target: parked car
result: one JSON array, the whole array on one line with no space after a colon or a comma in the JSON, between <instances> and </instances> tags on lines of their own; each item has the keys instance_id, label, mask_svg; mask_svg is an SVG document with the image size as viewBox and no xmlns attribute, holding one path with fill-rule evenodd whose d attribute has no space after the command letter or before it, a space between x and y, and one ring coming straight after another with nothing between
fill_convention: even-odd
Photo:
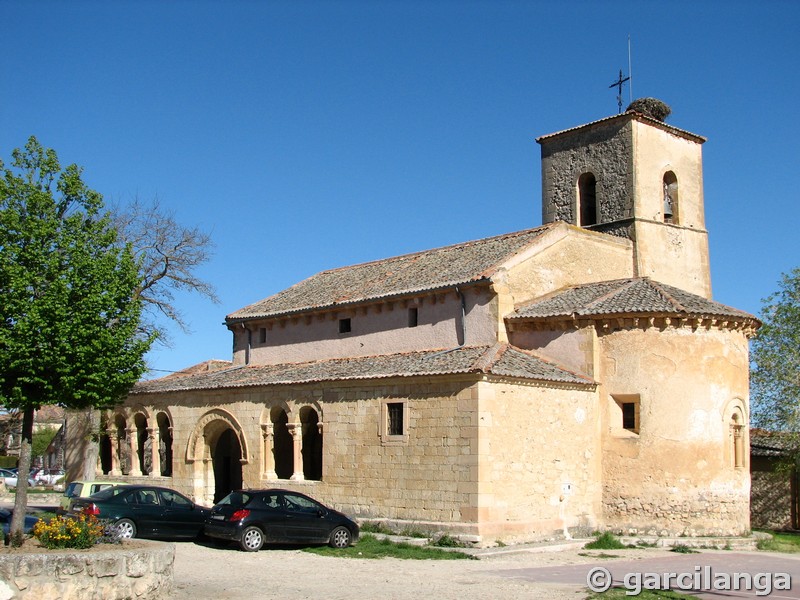
<instances>
[{"instance_id":1,"label":"parked car","mask_svg":"<svg viewBox=\"0 0 800 600\"><path fill-rule=\"evenodd\" d=\"M59 506L56 512L62 514L70 511L75 500L88 497L107 488L124 485L124 482L110 481L87 481L78 480L69 483L66 487L60 500Z\"/></svg>"},{"instance_id":2,"label":"parked car","mask_svg":"<svg viewBox=\"0 0 800 600\"><path fill-rule=\"evenodd\" d=\"M105 489L87 498L75 499L70 513L77 515L82 513L93 515L100 519L108 519L114 523L121 538L143 537L148 538L181 538L192 539L198 537L202 532L209 509L196 504L178 492L167 488L143 485L121 485Z\"/></svg>"},{"instance_id":3,"label":"parked car","mask_svg":"<svg viewBox=\"0 0 800 600\"><path fill-rule=\"evenodd\" d=\"M18 481L18 477L17 473L7 469L0 469L0 479L3 479L7 487L17 487ZM29 477L28 480L28 486L31 487L35 486L35 481Z\"/></svg>"},{"instance_id":4,"label":"parked car","mask_svg":"<svg viewBox=\"0 0 800 600\"><path fill-rule=\"evenodd\" d=\"M204 529L205 534L209 537L237 542L243 551L259 551L265 543L288 543L305 544L326 543L336 548L343 548L358 540L359 525L343 514L327 507L306 495L290 491L275 489L262 490L240 490L232 492L212 508Z\"/></svg>"},{"instance_id":5,"label":"parked car","mask_svg":"<svg viewBox=\"0 0 800 600\"><path fill-rule=\"evenodd\" d=\"M39 469L33 477L33 478L37 485L45 485L52 486L64 478L65 474L64 469Z\"/></svg>"},{"instance_id":6,"label":"parked car","mask_svg":"<svg viewBox=\"0 0 800 600\"><path fill-rule=\"evenodd\" d=\"M0 525L6 537L9 533L13 512L6 509L0 508ZM26 515L24 520L23 531L25 534L29 534L34 526L40 519L37 517L30 515Z\"/></svg>"}]
</instances>

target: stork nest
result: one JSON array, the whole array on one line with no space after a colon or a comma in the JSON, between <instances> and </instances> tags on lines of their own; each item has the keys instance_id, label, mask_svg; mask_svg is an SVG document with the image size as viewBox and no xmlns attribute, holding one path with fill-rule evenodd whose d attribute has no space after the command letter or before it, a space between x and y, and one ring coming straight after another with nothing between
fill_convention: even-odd
<instances>
[{"instance_id":1,"label":"stork nest","mask_svg":"<svg viewBox=\"0 0 800 600\"><path fill-rule=\"evenodd\" d=\"M664 121L671 113L671 108L665 103L655 98L648 97L635 100L627 107L626 112L635 112L660 121Z\"/></svg>"}]
</instances>

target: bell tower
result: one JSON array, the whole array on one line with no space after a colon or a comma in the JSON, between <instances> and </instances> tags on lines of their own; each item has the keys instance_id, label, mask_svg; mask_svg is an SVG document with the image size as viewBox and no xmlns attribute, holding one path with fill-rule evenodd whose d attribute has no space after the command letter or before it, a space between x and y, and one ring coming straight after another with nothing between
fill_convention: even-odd
<instances>
[{"instance_id":1,"label":"bell tower","mask_svg":"<svg viewBox=\"0 0 800 600\"><path fill-rule=\"evenodd\" d=\"M711 290L707 232L705 228L702 173L702 148L705 138L671 126L660 120L629 109L628 112L571 129L538 138L542 157L542 212L543 224L561 220L586 229L630 239L633 243L633 272L640 277L647 277L710 298Z\"/></svg>"}]
</instances>

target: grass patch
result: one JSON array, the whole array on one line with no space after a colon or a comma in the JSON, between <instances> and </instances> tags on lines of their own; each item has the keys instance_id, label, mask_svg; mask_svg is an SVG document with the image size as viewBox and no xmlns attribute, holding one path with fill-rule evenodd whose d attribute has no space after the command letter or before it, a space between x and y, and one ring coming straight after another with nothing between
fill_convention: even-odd
<instances>
[{"instance_id":1,"label":"grass patch","mask_svg":"<svg viewBox=\"0 0 800 600\"><path fill-rule=\"evenodd\" d=\"M596 537L596 539L592 542L587 543L583 548L587 549L610 550L625 549L626 547L618 538L609 532L604 532Z\"/></svg>"},{"instance_id":2,"label":"grass patch","mask_svg":"<svg viewBox=\"0 0 800 600\"><path fill-rule=\"evenodd\" d=\"M387 527L384 523L380 522L365 522L360 525L360 531L366 533L374 533L388 535L394 535L394 531Z\"/></svg>"},{"instance_id":3,"label":"grass patch","mask_svg":"<svg viewBox=\"0 0 800 600\"><path fill-rule=\"evenodd\" d=\"M692 595L688 595L670 591L662 591L642 590L640 594L635 597L639 600L665 600L669 599L684 600L699 600L697 596ZM603 593L595 593L587 598L589 599L616 600L628 599L632 597L627 595L625 588L613 588Z\"/></svg>"},{"instance_id":4,"label":"grass patch","mask_svg":"<svg viewBox=\"0 0 800 600\"><path fill-rule=\"evenodd\" d=\"M689 546L685 544L677 544L672 547L670 551L672 552L686 554L699 553L699 551L694 549Z\"/></svg>"},{"instance_id":5,"label":"grass patch","mask_svg":"<svg viewBox=\"0 0 800 600\"><path fill-rule=\"evenodd\" d=\"M386 539L379 539L372 535L366 534L361 536L358 542L354 545L344 549L336 549L328 547L314 547L304 548L305 551L319 555L351 558L370 559L384 558L389 557L403 559L427 560L432 559L444 560L473 559L476 558L463 552L443 550L429 546L417 546L406 543L399 543Z\"/></svg>"},{"instance_id":6,"label":"grass patch","mask_svg":"<svg viewBox=\"0 0 800 600\"><path fill-rule=\"evenodd\" d=\"M764 540L760 540L757 544L758 549L764 551L783 553L800 553L800 535L795 533L768 531L764 531L773 536L772 539Z\"/></svg>"},{"instance_id":7,"label":"grass patch","mask_svg":"<svg viewBox=\"0 0 800 600\"><path fill-rule=\"evenodd\" d=\"M447 534L444 534L430 543L432 546L448 548L462 548L467 546L458 539Z\"/></svg>"}]
</instances>

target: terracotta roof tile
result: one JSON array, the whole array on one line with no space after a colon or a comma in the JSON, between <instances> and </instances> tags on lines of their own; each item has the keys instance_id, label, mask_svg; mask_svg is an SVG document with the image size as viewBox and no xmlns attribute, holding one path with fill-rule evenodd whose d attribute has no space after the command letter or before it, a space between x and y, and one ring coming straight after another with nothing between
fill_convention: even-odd
<instances>
[{"instance_id":1,"label":"terracotta roof tile","mask_svg":"<svg viewBox=\"0 0 800 600\"><path fill-rule=\"evenodd\" d=\"M449 350L434 350L365 357L333 359L302 363L241 366L212 371L140 382L132 389L131 394L159 393L192 390L216 389L354 380L380 379L385 378L480 373L558 383L592 385L594 381L583 375L575 373L525 351L503 344L493 346L461 347Z\"/></svg>"},{"instance_id":2,"label":"terracotta roof tile","mask_svg":"<svg viewBox=\"0 0 800 600\"><path fill-rule=\"evenodd\" d=\"M279 293L227 315L228 322L293 313L345 304L416 293L471 283L489 278L498 266L530 245L554 225L546 225L537 228L362 264L321 272Z\"/></svg>"},{"instance_id":3,"label":"terracotta roof tile","mask_svg":"<svg viewBox=\"0 0 800 600\"><path fill-rule=\"evenodd\" d=\"M659 315L729 317L746 320L756 320L753 315L666 284L653 281L648 278L632 278L588 284L573 287L553 293L519 308L508 318L515 319L536 319L560 317L584 317L614 315Z\"/></svg>"}]
</instances>

